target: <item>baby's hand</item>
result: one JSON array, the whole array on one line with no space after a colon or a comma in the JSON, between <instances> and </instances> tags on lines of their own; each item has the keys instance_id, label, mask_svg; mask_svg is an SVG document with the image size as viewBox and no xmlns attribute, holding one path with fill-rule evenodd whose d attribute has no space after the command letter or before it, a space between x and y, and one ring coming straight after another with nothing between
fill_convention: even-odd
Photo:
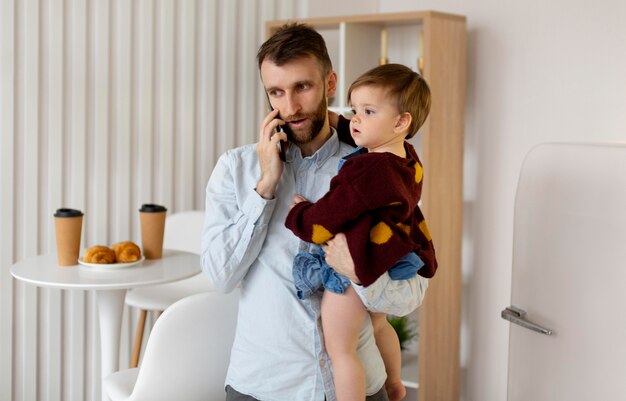
<instances>
[{"instance_id":1,"label":"baby's hand","mask_svg":"<svg viewBox=\"0 0 626 401\"><path fill-rule=\"evenodd\" d=\"M292 203L290 206L290 210L296 205L304 201L307 201L307 199L298 194L296 194L293 196Z\"/></svg>"},{"instance_id":2,"label":"baby's hand","mask_svg":"<svg viewBox=\"0 0 626 401\"><path fill-rule=\"evenodd\" d=\"M321 246L325 253L325 261L337 272L344 275L354 282L358 284L359 282L355 272L355 267L354 262L351 256L346 236L342 233L338 233L334 238L330 240L325 245Z\"/></svg>"}]
</instances>

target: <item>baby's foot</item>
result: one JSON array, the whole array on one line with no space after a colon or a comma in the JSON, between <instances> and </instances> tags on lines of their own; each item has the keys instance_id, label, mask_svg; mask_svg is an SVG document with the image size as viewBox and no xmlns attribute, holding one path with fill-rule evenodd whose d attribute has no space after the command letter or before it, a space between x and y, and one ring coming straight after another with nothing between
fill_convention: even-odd
<instances>
[{"instance_id":1,"label":"baby's foot","mask_svg":"<svg viewBox=\"0 0 626 401\"><path fill-rule=\"evenodd\" d=\"M390 381L388 380L385 384L385 388L388 395L389 401L399 401L403 399L406 395L406 390L404 386L400 380L394 381Z\"/></svg>"}]
</instances>

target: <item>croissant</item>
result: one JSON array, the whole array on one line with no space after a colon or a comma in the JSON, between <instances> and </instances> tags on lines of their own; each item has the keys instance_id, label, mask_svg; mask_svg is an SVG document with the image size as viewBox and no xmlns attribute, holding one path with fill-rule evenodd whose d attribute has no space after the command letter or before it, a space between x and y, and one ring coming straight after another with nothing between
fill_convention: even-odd
<instances>
[{"instance_id":1,"label":"croissant","mask_svg":"<svg viewBox=\"0 0 626 401\"><path fill-rule=\"evenodd\" d=\"M120 263L127 263L136 261L141 258L141 251L139 247L134 243L130 241L123 241L125 242L120 242L113 245L112 248L114 250L117 262Z\"/></svg>"},{"instance_id":2,"label":"croissant","mask_svg":"<svg viewBox=\"0 0 626 401\"><path fill-rule=\"evenodd\" d=\"M85 262L89 263L100 264L110 264L115 263L116 257L115 252L111 249L105 246L94 246L87 249L83 258Z\"/></svg>"}]
</instances>

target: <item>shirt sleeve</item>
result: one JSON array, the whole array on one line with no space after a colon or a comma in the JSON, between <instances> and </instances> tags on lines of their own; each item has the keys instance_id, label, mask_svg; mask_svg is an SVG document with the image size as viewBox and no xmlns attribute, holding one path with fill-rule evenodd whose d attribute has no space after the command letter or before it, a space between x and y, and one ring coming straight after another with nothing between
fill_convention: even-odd
<instances>
[{"instance_id":1,"label":"shirt sleeve","mask_svg":"<svg viewBox=\"0 0 626 401\"><path fill-rule=\"evenodd\" d=\"M213 171L206 188L206 209L202 241L202 253L201 257L202 269L215 289L220 291L227 292L232 291L245 275L252 264L259 255L268 230L268 224L273 213L276 201L263 199L253 188L237 188L238 183L234 175L238 170L228 152L221 156Z\"/></svg>"},{"instance_id":2,"label":"shirt sleeve","mask_svg":"<svg viewBox=\"0 0 626 401\"><path fill-rule=\"evenodd\" d=\"M405 280L392 280L388 274L383 274L372 284L366 287L360 285L352 282L353 287L361 299L367 310L374 312L378 312L390 314L397 316L404 316L409 314L422 304L429 282L426 278L416 275L409 279Z\"/></svg>"}]
</instances>

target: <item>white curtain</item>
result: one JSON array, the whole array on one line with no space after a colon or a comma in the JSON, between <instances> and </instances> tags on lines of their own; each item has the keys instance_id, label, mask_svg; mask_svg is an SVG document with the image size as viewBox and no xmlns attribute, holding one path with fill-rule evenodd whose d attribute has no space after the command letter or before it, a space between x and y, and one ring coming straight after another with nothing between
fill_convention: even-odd
<instances>
[{"instance_id":1,"label":"white curtain","mask_svg":"<svg viewBox=\"0 0 626 401\"><path fill-rule=\"evenodd\" d=\"M137 208L143 203L153 202L166 205L171 212L204 208L204 187L218 156L226 149L255 141L264 105L254 56L265 35L264 21L296 17L297 0L0 0L0 400L94 400L100 397L99 340L94 298L89 292L41 289L12 280L9 266L23 258L56 250L52 212L63 206L85 211L82 245L109 244L121 240L139 240ZM127 309L123 326L121 357L122 368L127 367L136 311Z\"/></svg>"}]
</instances>

